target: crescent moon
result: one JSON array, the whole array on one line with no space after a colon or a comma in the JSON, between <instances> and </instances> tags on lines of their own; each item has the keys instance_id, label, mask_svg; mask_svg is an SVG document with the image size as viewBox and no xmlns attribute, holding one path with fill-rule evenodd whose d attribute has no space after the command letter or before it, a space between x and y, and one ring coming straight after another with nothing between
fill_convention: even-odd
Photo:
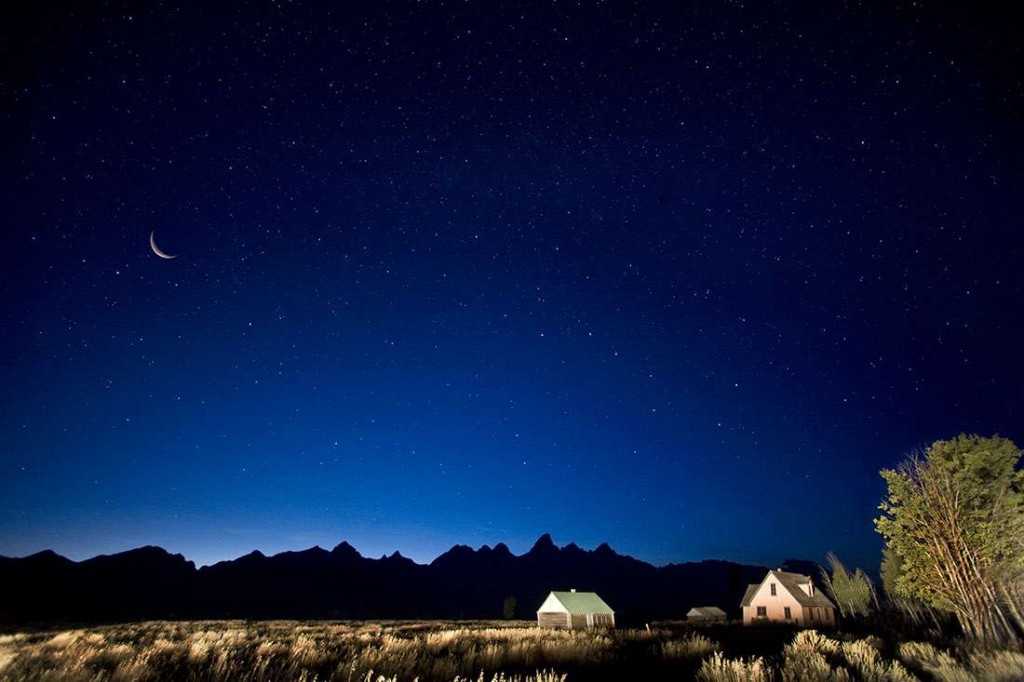
<instances>
[{"instance_id":1,"label":"crescent moon","mask_svg":"<svg viewBox=\"0 0 1024 682\"><path fill-rule=\"evenodd\" d=\"M153 231L150 236L150 240L149 240L151 248L154 254L164 259L172 259L178 257L175 255L171 255L164 252L158 247L155 241L155 231Z\"/></svg>"}]
</instances>

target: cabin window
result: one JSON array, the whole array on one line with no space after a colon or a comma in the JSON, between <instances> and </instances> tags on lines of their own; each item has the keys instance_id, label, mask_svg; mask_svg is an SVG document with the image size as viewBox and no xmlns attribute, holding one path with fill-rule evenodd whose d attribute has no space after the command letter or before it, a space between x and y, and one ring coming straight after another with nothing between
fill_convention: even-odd
<instances>
[{"instance_id":1,"label":"cabin window","mask_svg":"<svg viewBox=\"0 0 1024 682\"><path fill-rule=\"evenodd\" d=\"M762 618L767 618L767 610L766 606L757 606L757 617Z\"/></svg>"},{"instance_id":2,"label":"cabin window","mask_svg":"<svg viewBox=\"0 0 1024 682\"><path fill-rule=\"evenodd\" d=\"M792 618L791 608L789 607L784 607L784 618L788 620Z\"/></svg>"},{"instance_id":3,"label":"cabin window","mask_svg":"<svg viewBox=\"0 0 1024 682\"><path fill-rule=\"evenodd\" d=\"M770 592L771 596L777 596L777 588L775 583L771 583L770 586Z\"/></svg>"}]
</instances>

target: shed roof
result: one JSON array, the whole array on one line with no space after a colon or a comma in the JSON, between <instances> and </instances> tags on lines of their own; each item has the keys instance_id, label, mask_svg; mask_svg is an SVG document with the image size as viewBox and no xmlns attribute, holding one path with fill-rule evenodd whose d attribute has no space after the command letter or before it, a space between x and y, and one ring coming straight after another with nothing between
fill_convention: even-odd
<instances>
[{"instance_id":1,"label":"shed roof","mask_svg":"<svg viewBox=\"0 0 1024 682\"><path fill-rule=\"evenodd\" d=\"M724 618L728 615L721 609L714 606L707 606L703 607L693 607L687 614L688 617L708 618Z\"/></svg>"},{"instance_id":2,"label":"shed roof","mask_svg":"<svg viewBox=\"0 0 1024 682\"><path fill-rule=\"evenodd\" d=\"M551 594L562 604L569 613L584 613L605 614L614 615L614 611L594 592L579 592L553 591Z\"/></svg>"}]
</instances>

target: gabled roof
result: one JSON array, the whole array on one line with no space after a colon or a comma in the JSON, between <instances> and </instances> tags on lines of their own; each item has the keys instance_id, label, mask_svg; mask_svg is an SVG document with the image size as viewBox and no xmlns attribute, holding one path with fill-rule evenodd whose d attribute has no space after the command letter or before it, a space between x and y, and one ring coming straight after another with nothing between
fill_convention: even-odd
<instances>
[{"instance_id":1,"label":"gabled roof","mask_svg":"<svg viewBox=\"0 0 1024 682\"><path fill-rule=\"evenodd\" d=\"M555 597L565 608L568 613L586 613L614 615L614 611L595 593L591 592L574 592L554 591L550 594Z\"/></svg>"},{"instance_id":2,"label":"gabled roof","mask_svg":"<svg viewBox=\"0 0 1024 682\"><path fill-rule=\"evenodd\" d=\"M721 609L714 606L708 606L704 607L693 607L687 614L688 617L717 618L724 618L728 615Z\"/></svg>"},{"instance_id":3,"label":"gabled roof","mask_svg":"<svg viewBox=\"0 0 1024 682\"><path fill-rule=\"evenodd\" d=\"M835 607L831 600L815 587L812 595L808 595L801 586L811 582L811 578L805 575L777 570L770 571L760 584L749 585L740 606L750 606L751 601L758 590L765 581L774 576L777 581L792 595L801 606Z\"/></svg>"}]
</instances>

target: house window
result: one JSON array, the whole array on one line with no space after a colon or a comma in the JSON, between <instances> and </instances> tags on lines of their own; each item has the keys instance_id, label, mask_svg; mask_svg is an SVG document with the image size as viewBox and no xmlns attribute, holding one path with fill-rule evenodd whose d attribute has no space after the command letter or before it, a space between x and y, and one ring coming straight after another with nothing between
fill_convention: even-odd
<instances>
[{"instance_id":1,"label":"house window","mask_svg":"<svg viewBox=\"0 0 1024 682\"><path fill-rule=\"evenodd\" d=\"M767 610L766 606L757 606L757 617L762 618L767 618Z\"/></svg>"},{"instance_id":2,"label":"house window","mask_svg":"<svg viewBox=\"0 0 1024 682\"><path fill-rule=\"evenodd\" d=\"M771 583L770 586L770 592L771 596L777 596L777 588L775 583Z\"/></svg>"},{"instance_id":3,"label":"house window","mask_svg":"<svg viewBox=\"0 0 1024 682\"><path fill-rule=\"evenodd\" d=\"M789 607L784 607L784 618L788 620L792 618L791 608Z\"/></svg>"}]
</instances>

